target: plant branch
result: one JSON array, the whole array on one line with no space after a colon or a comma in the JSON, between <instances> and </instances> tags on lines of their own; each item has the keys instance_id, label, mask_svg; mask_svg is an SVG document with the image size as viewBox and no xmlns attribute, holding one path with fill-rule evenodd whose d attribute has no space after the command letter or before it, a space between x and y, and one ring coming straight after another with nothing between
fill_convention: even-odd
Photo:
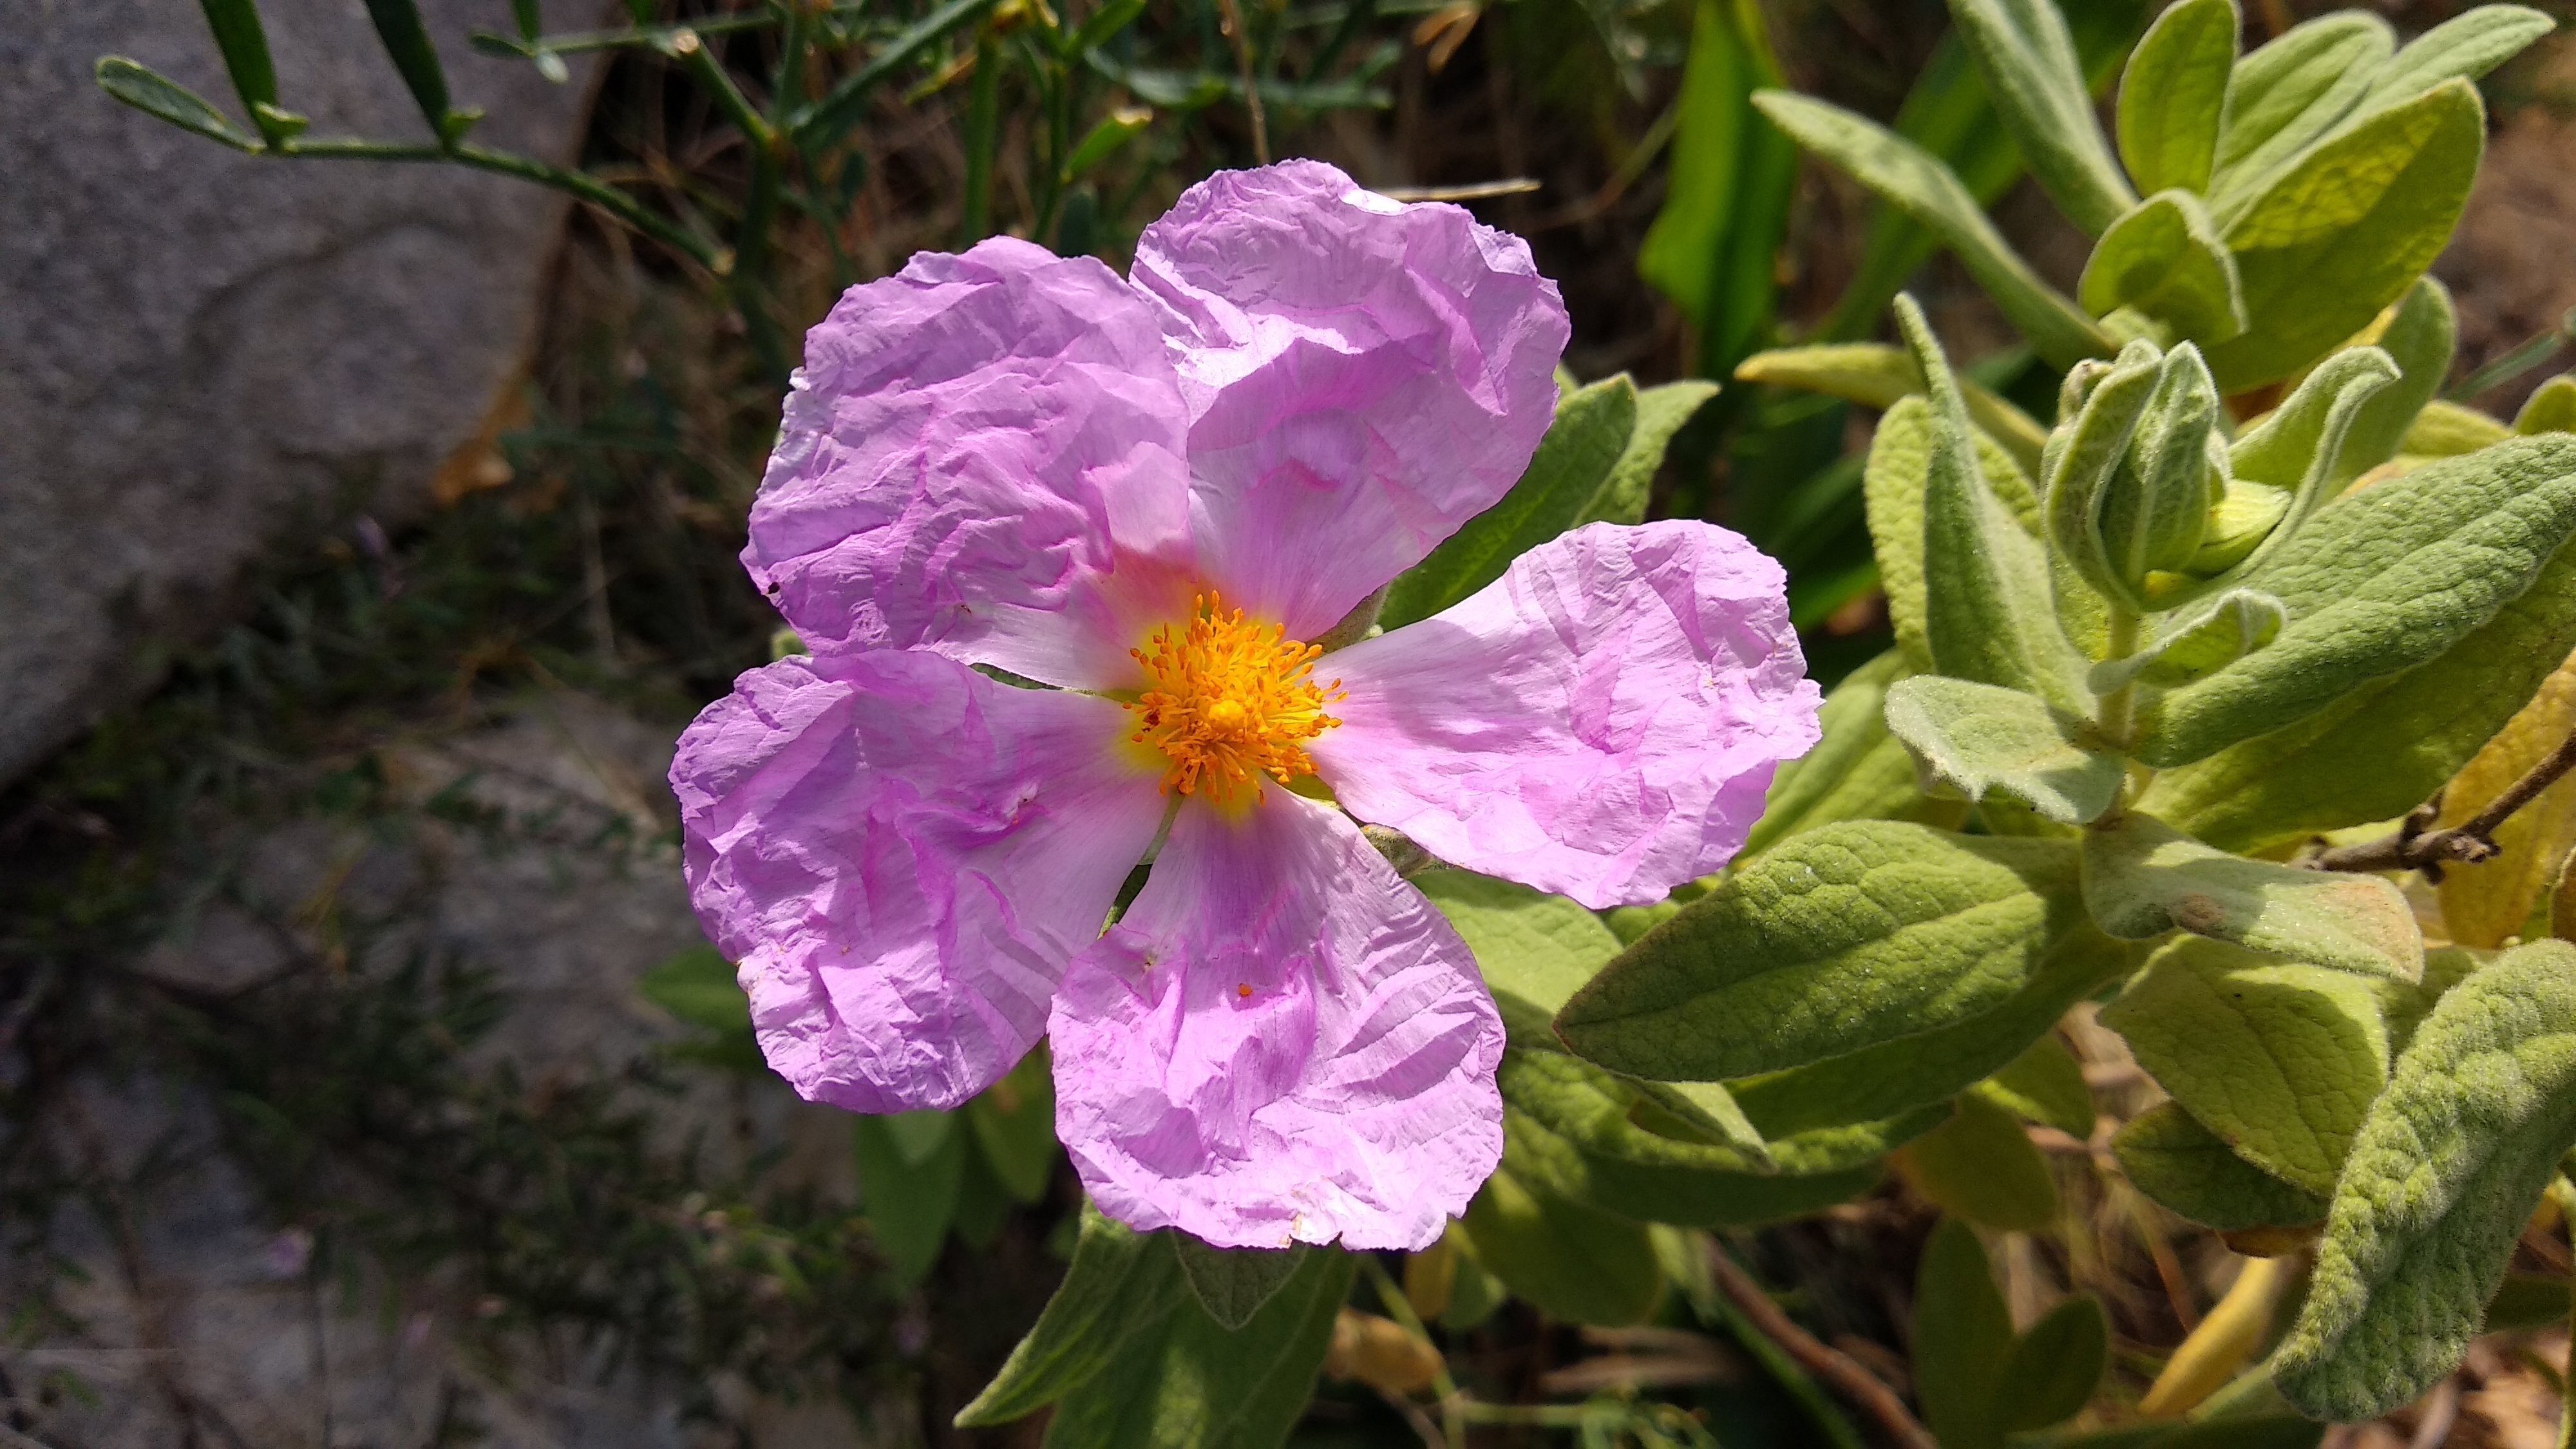
<instances>
[{"instance_id":1,"label":"plant branch","mask_svg":"<svg viewBox=\"0 0 2576 1449\"><path fill-rule=\"evenodd\" d=\"M2339 871L2423 870L2437 875L2441 865L2454 862L2474 863L2490 859L2498 853L2493 834L2502 824L2576 766L2576 735L2572 735L2470 819L2456 826L2437 830L2427 829L2436 815L2431 804L2410 813L2395 834L2371 842L2326 850L2307 863L2314 869Z\"/></svg>"},{"instance_id":2,"label":"plant branch","mask_svg":"<svg viewBox=\"0 0 2576 1449\"><path fill-rule=\"evenodd\" d=\"M1707 1256L1719 1288L1747 1319L1810 1373L1825 1381L1872 1417L1902 1449L1938 1449L1932 1435L1916 1420L1893 1390L1855 1360L1819 1340L1795 1324L1725 1250L1712 1244Z\"/></svg>"}]
</instances>

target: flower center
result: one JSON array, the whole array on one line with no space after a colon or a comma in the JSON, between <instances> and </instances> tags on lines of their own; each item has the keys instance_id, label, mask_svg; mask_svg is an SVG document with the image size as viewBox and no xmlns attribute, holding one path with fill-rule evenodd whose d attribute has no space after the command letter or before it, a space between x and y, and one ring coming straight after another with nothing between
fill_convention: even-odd
<instances>
[{"instance_id":1,"label":"flower center","mask_svg":"<svg viewBox=\"0 0 2576 1449\"><path fill-rule=\"evenodd\" d=\"M1240 609L1227 614L1216 594L1195 597L1187 627L1163 626L1130 654L1145 667L1151 682L1138 699L1123 706L1138 718L1132 740L1159 749L1170 762L1161 784L1166 793L1200 794L1223 806L1259 800L1264 774L1285 785L1316 771L1302 745L1340 722L1323 709L1342 697L1340 681L1321 687L1310 676L1321 647L1285 638L1284 625L1251 622Z\"/></svg>"}]
</instances>

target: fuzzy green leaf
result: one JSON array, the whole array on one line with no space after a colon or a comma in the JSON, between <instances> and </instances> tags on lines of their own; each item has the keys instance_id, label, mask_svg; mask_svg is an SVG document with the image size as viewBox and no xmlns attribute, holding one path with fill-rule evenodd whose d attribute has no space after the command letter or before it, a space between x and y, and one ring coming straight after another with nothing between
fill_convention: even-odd
<instances>
[{"instance_id":1,"label":"fuzzy green leaf","mask_svg":"<svg viewBox=\"0 0 2576 1449\"><path fill-rule=\"evenodd\" d=\"M2097 234L2137 202L2096 121L2091 94L2070 36L2054 0L1949 0L1955 25L1982 75L2001 121L2021 152L2033 176L2067 216L2086 233Z\"/></svg>"},{"instance_id":2,"label":"fuzzy green leaf","mask_svg":"<svg viewBox=\"0 0 2576 1449\"><path fill-rule=\"evenodd\" d=\"M1943 161L1868 120L1821 101L1783 91L1763 91L1754 96L1754 105L1806 149L1817 153L1939 237L2039 355L2058 367L2115 350L2111 339L2073 303L2048 285L2007 243L1960 180Z\"/></svg>"},{"instance_id":3,"label":"fuzzy green leaf","mask_svg":"<svg viewBox=\"0 0 2576 1449\"><path fill-rule=\"evenodd\" d=\"M2410 100L2453 78L2475 80L2485 75L2555 28L2554 20L2541 11L2517 4L2486 4L2474 8L2431 29L2406 45L2372 75L2370 85L2355 111L2362 113Z\"/></svg>"},{"instance_id":4,"label":"fuzzy green leaf","mask_svg":"<svg viewBox=\"0 0 2576 1449\"><path fill-rule=\"evenodd\" d=\"M1310 1250L1304 1243L1285 1249L1220 1249L1185 1233L1175 1231L1169 1235L1184 1278L1198 1306L1220 1327L1229 1331L1240 1330L1290 1280Z\"/></svg>"},{"instance_id":5,"label":"fuzzy green leaf","mask_svg":"<svg viewBox=\"0 0 2576 1449\"><path fill-rule=\"evenodd\" d=\"M1558 1033L1576 1052L1616 1072L1662 1080L1719 1080L1794 1067L1972 1017L2012 996L2038 967L2047 945L2074 917L2073 847L2061 841L1976 839L1893 822L1856 822L1822 828L1782 842L1628 949L1568 1002L1557 1018Z\"/></svg>"},{"instance_id":6,"label":"fuzzy green leaf","mask_svg":"<svg viewBox=\"0 0 2576 1449\"><path fill-rule=\"evenodd\" d=\"M1625 373L1572 392L1558 403L1555 418L1524 474L1500 501L1471 519L1392 585L1379 617L1388 630L1440 613L1498 579L1513 559L1573 527L1593 503L1637 432L1639 394Z\"/></svg>"},{"instance_id":7,"label":"fuzzy green leaf","mask_svg":"<svg viewBox=\"0 0 2576 1449\"><path fill-rule=\"evenodd\" d=\"M2228 448L2228 470L2233 480L2280 490L2290 498L2267 542L2280 547L2317 508L2332 500L2361 469L2348 456L2352 430L2370 401L2399 379L2399 366L2386 351L2372 346L2341 349L2309 373L2274 412L2239 436ZM2246 567L2260 565L2259 552Z\"/></svg>"},{"instance_id":8,"label":"fuzzy green leaf","mask_svg":"<svg viewBox=\"0 0 2576 1449\"><path fill-rule=\"evenodd\" d=\"M1702 1133L1700 1116L1684 1117L1651 1107L1640 1110L1640 1088L1583 1060L1558 1052L1515 1047L1507 1051L1496 1077L1505 1101L1588 1155L1648 1166L1698 1171L1766 1175L1775 1169L1766 1147L1737 1107L1732 1124L1719 1124L1720 1132ZM1661 1122L1670 1129L1659 1133L1639 1124L1643 1121ZM1703 1084L1722 1096L1724 1088Z\"/></svg>"},{"instance_id":9,"label":"fuzzy green leaf","mask_svg":"<svg viewBox=\"0 0 2576 1449\"><path fill-rule=\"evenodd\" d=\"M2400 890L2382 877L2301 869L2222 853L2142 813L2133 812L2086 833L2082 845L2083 893L2096 924L2115 938L2144 941L2174 928L2266 953L2367 975L2415 982L2424 972L2422 935Z\"/></svg>"},{"instance_id":10,"label":"fuzzy green leaf","mask_svg":"<svg viewBox=\"0 0 2576 1449\"><path fill-rule=\"evenodd\" d=\"M2456 349L2457 315L2446 287L2429 274L2419 278L2397 304L2385 327L2371 341L2388 354L2400 373L2397 380L2363 400L2344 436L2335 472L2353 478L2393 458L2421 412L2436 397L2448 375Z\"/></svg>"},{"instance_id":11,"label":"fuzzy green leaf","mask_svg":"<svg viewBox=\"0 0 2576 1449\"><path fill-rule=\"evenodd\" d=\"M1949 1121L1901 1148L1897 1160L1901 1173L1925 1199L1956 1217L1994 1230L2038 1232L2054 1224L2062 1206L2048 1165L2030 1141L2020 1122L2004 1109L1972 1094L1959 1097Z\"/></svg>"},{"instance_id":12,"label":"fuzzy green leaf","mask_svg":"<svg viewBox=\"0 0 2576 1449\"><path fill-rule=\"evenodd\" d=\"M1901 398L1879 421L1865 465L1863 483L1868 526L1900 653L1918 672L1931 669L1926 620L1924 505L1932 453L1933 413L1928 397ZM1977 429L1979 471L2005 508L2035 531L2038 507L2032 482L2005 450Z\"/></svg>"},{"instance_id":13,"label":"fuzzy green leaf","mask_svg":"<svg viewBox=\"0 0 2576 1449\"><path fill-rule=\"evenodd\" d=\"M2384 109L2318 145L2281 171L2237 211L2219 210L2220 227L2237 266L2250 325L2243 335L2209 349L2209 363L2223 390L2234 392L2288 377L2364 326L2408 288L2445 246L2462 211L2483 150L2484 110L2473 84L2455 78L2406 103Z\"/></svg>"},{"instance_id":14,"label":"fuzzy green leaf","mask_svg":"<svg viewBox=\"0 0 2576 1449\"><path fill-rule=\"evenodd\" d=\"M1914 756L1929 788L1938 783L1979 801L1994 791L2030 806L2046 818L2070 825L2089 821L2108 809L2118 795L2126 764L2117 753L2102 747L2089 723L2029 693L1954 678L1919 676L1898 681L1887 692L1888 728Z\"/></svg>"},{"instance_id":15,"label":"fuzzy green leaf","mask_svg":"<svg viewBox=\"0 0 2576 1449\"><path fill-rule=\"evenodd\" d=\"M2090 703L2081 685L2081 660L2058 625L2044 548L2017 522L1984 479L1962 399L1939 343L1912 297L1900 295L1895 304L1900 330L1925 379L1931 431L1922 505L1922 562L1924 586L1924 641L1935 673L2038 694L2072 711Z\"/></svg>"},{"instance_id":16,"label":"fuzzy green leaf","mask_svg":"<svg viewBox=\"0 0 2576 1449\"><path fill-rule=\"evenodd\" d=\"M1131 1362L1130 1341L1153 1339L1180 1289L1181 1263L1156 1235L1139 1234L1109 1219L1086 1201L1073 1259L1058 1290L991 1382L955 1418L960 1428L991 1427L1025 1416L1077 1389L1114 1363Z\"/></svg>"},{"instance_id":17,"label":"fuzzy green leaf","mask_svg":"<svg viewBox=\"0 0 2576 1449\"><path fill-rule=\"evenodd\" d=\"M2087 680L2096 693L2108 693L2134 681L2166 689L2192 683L2275 641L2286 622L2286 611L2278 599L2254 590L2234 590L2181 611L2165 625L2165 633L2136 656L2095 665Z\"/></svg>"},{"instance_id":18,"label":"fuzzy green leaf","mask_svg":"<svg viewBox=\"0 0 2576 1449\"><path fill-rule=\"evenodd\" d=\"M2551 432L2576 432L2576 373L2551 378L2534 391L2517 414L2514 424L2514 433L2527 436Z\"/></svg>"},{"instance_id":19,"label":"fuzzy green leaf","mask_svg":"<svg viewBox=\"0 0 2576 1449\"><path fill-rule=\"evenodd\" d=\"M1640 390L1636 396L1634 430L1591 499L1578 513L1571 527L1597 521L1631 525L1644 522L1654 478L1676 433L1719 391L1717 384L1692 379Z\"/></svg>"},{"instance_id":20,"label":"fuzzy green leaf","mask_svg":"<svg viewBox=\"0 0 2576 1449\"><path fill-rule=\"evenodd\" d=\"M1520 1147L1517 1160L1532 1182L1557 1194L1629 1220L1698 1228L1750 1226L1806 1215L1866 1193L1881 1180L1880 1151L1838 1155L1839 1165L1815 1172L1758 1174L1683 1166L1591 1152L1522 1108L1519 1099L1506 1095L1505 1138ZM1802 1155L1823 1161L1824 1157L1802 1150ZM1928 1130L1928 1122L1904 1135Z\"/></svg>"},{"instance_id":21,"label":"fuzzy green leaf","mask_svg":"<svg viewBox=\"0 0 2576 1449\"><path fill-rule=\"evenodd\" d=\"M2181 0L2162 11L2130 56L2118 93L2116 125L2120 154L2136 186L2150 194L2176 188L2192 192L2205 192L2214 169L2218 138L2226 116L2230 77L2236 58L2241 18L2234 0Z\"/></svg>"},{"instance_id":22,"label":"fuzzy green leaf","mask_svg":"<svg viewBox=\"0 0 2576 1449\"><path fill-rule=\"evenodd\" d=\"M1514 1043L1561 1051L1549 1023L1555 1012L1620 950L1620 942L1596 915L1569 899L1466 871L1436 868L1414 876L1413 882L1447 918L1471 950Z\"/></svg>"},{"instance_id":23,"label":"fuzzy green leaf","mask_svg":"<svg viewBox=\"0 0 2576 1449\"><path fill-rule=\"evenodd\" d=\"M2058 1304L2017 1338L2002 1381L2012 1387L2001 1404L2002 1427L2009 1432L2041 1429L2073 1417L2090 1401L2109 1363L2109 1325L2101 1302L2090 1295L2076 1295Z\"/></svg>"},{"instance_id":24,"label":"fuzzy green leaf","mask_svg":"<svg viewBox=\"0 0 2576 1449\"><path fill-rule=\"evenodd\" d=\"M1895 406L1902 398L1924 394L1922 373L1907 350L1883 343L1826 343L1765 351L1746 359L1734 372L1739 381L1815 391L1883 411ZM1959 388L1973 427L2004 449L2025 472L2037 471L2046 430L2019 406L1968 379L1959 378ZM2017 514L2023 512L2008 495L2004 500Z\"/></svg>"},{"instance_id":25,"label":"fuzzy green leaf","mask_svg":"<svg viewBox=\"0 0 2576 1449\"><path fill-rule=\"evenodd\" d=\"M2044 456L2045 520L2057 564L2103 598L2124 598L2135 591L2109 559L2100 524L2106 493L2117 483L2137 430L2159 388L2164 360L2153 345L2142 340L2129 343L2112 363L2086 363L2069 372L2061 397L2059 426L2052 431ZM2066 610L2065 591L2061 590L2058 608Z\"/></svg>"},{"instance_id":26,"label":"fuzzy green leaf","mask_svg":"<svg viewBox=\"0 0 2576 1449\"><path fill-rule=\"evenodd\" d=\"M2243 576L2245 584L2279 598L2291 619L2272 645L2153 702L2137 754L2157 767L2184 764L2315 713L2367 682L2432 660L2484 625L2529 588L2576 527L2576 437L2550 435L2511 441L2471 456L2437 463L2330 504L2267 560Z\"/></svg>"},{"instance_id":27,"label":"fuzzy green leaf","mask_svg":"<svg viewBox=\"0 0 2576 1449\"><path fill-rule=\"evenodd\" d=\"M2126 306L2170 325L2182 336L2212 345L2244 332L2248 318L2236 267L2199 199L2187 191L2171 189L2154 194L2117 218L2102 235L2087 262L2077 289L2080 303L2098 316Z\"/></svg>"},{"instance_id":28,"label":"fuzzy green leaf","mask_svg":"<svg viewBox=\"0 0 2576 1449\"><path fill-rule=\"evenodd\" d=\"M1284 1443L1305 1409L1357 1265L1351 1255L1334 1249L1309 1249L1287 1279L1238 1330L1227 1330L1202 1311L1195 1296L1173 1285L1166 1290L1166 1311L1140 1310L1153 1324L1127 1338L1115 1360L1061 1396L1042 1442L1051 1449L1274 1449ZM1149 1251L1177 1265L1179 1260L1161 1234L1150 1237Z\"/></svg>"},{"instance_id":29,"label":"fuzzy green leaf","mask_svg":"<svg viewBox=\"0 0 2576 1449\"><path fill-rule=\"evenodd\" d=\"M2561 549L2523 595L2430 663L2363 687L2297 724L2248 740L2191 765L2161 773L2140 800L2140 807L2222 848L2244 852L2302 836L2385 820L2403 814L2449 781L2523 705L2576 645L2576 550ZM2370 488L2363 498L2409 480Z\"/></svg>"},{"instance_id":30,"label":"fuzzy green leaf","mask_svg":"<svg viewBox=\"0 0 2576 1449\"><path fill-rule=\"evenodd\" d=\"M1952 829L1965 820L1966 802L1934 800L1920 794L1914 761L1887 728L1884 709L1888 686L1906 672L1900 653L1892 649L1843 677L1826 699L1818 717L1823 739L1807 755L1782 765L1774 776L1763 815L1751 831L1739 859L1754 857L1781 839L1830 823L1864 819L1905 819Z\"/></svg>"},{"instance_id":31,"label":"fuzzy green leaf","mask_svg":"<svg viewBox=\"0 0 2576 1449\"><path fill-rule=\"evenodd\" d=\"M1984 1247L1972 1229L1954 1219L1945 1219L1934 1231L1918 1267L1912 1334L1915 1380L1924 1417L1943 1449L1997 1449L2002 1444L2008 1369L2015 1344L2009 1309L1994 1281Z\"/></svg>"},{"instance_id":32,"label":"fuzzy green leaf","mask_svg":"<svg viewBox=\"0 0 2576 1449\"><path fill-rule=\"evenodd\" d=\"M2408 1402L2455 1369L2502 1277L2516 1236L2576 1135L2576 948L2550 940L2519 948L2467 977L2437 1004L2399 1061L2388 1088L2371 1107L2337 1189L2304 1307L2273 1362L2275 1380L2294 1405L2318 1419L2361 1422Z\"/></svg>"},{"instance_id":33,"label":"fuzzy green leaf","mask_svg":"<svg viewBox=\"0 0 2576 1449\"><path fill-rule=\"evenodd\" d=\"M2120 1129L2112 1139L2113 1152L2131 1183L2150 1198L2185 1219L2224 1233L2305 1228L2324 1221L2328 1199L2287 1183L2244 1160L2178 1103L2167 1101L2147 1110Z\"/></svg>"},{"instance_id":34,"label":"fuzzy green leaf","mask_svg":"<svg viewBox=\"0 0 2576 1449\"><path fill-rule=\"evenodd\" d=\"M2088 1139L2095 1125L2096 1108L2081 1066L2057 1036L2043 1036L2021 1055L1972 1089L1975 1094L2031 1122L2051 1126L2079 1140Z\"/></svg>"},{"instance_id":35,"label":"fuzzy green leaf","mask_svg":"<svg viewBox=\"0 0 2576 1449\"><path fill-rule=\"evenodd\" d=\"M2250 193L2258 184L2351 111L2395 48L2393 32L2384 20L2365 12L2345 10L2304 22L2243 57L2232 72L2228 113L2220 135L2212 180L2203 193L2215 199Z\"/></svg>"},{"instance_id":36,"label":"fuzzy green leaf","mask_svg":"<svg viewBox=\"0 0 2576 1449\"><path fill-rule=\"evenodd\" d=\"M2513 429L2479 411L2438 398L2425 406L2408 430L2400 446L2400 454L2424 457L2454 457L2474 452L2516 435Z\"/></svg>"},{"instance_id":37,"label":"fuzzy green leaf","mask_svg":"<svg viewBox=\"0 0 2576 1449\"><path fill-rule=\"evenodd\" d=\"M1638 1222L1573 1199L1542 1185L1544 1171L1529 1160L1529 1144L1506 1133L1504 1160L1467 1207L1462 1223L1481 1263L1517 1295L1554 1319L1612 1327L1639 1322L1651 1311L1660 1292L1661 1272L1646 1228Z\"/></svg>"},{"instance_id":38,"label":"fuzzy green leaf","mask_svg":"<svg viewBox=\"0 0 2576 1449\"><path fill-rule=\"evenodd\" d=\"M2336 970L2275 962L2221 943L2186 938L2159 951L2146 972L2100 1014L2101 1022L2123 1034L2142 1066L2201 1122L2247 1160L2309 1192L2330 1192L2365 1113L2387 1078L2388 1041L2377 998L2366 980Z\"/></svg>"}]
</instances>

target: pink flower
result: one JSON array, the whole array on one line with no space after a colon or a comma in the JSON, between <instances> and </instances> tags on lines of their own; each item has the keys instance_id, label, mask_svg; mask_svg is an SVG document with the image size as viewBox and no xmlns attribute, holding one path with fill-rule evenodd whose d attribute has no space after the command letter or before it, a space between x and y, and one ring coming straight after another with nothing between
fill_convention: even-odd
<instances>
[{"instance_id":1,"label":"pink flower","mask_svg":"<svg viewBox=\"0 0 2576 1449\"><path fill-rule=\"evenodd\" d=\"M1323 656L1309 644L1511 487L1551 421L1566 313L1523 245L1449 206L1395 204L1318 162L1214 176L1142 236L1131 277L1002 238L852 290L813 333L751 521L746 567L814 652L749 672L687 730L673 769L697 910L738 969L768 1061L808 1098L870 1113L957 1105L998 1079L1045 1034L1053 1043L1060 1134L1093 1199L1135 1228L1177 1226L1219 1246L1425 1247L1493 1169L1500 1152L1499 1019L1459 936L1362 836L1351 816L1397 828L1445 860L1602 906L1650 901L1728 861L1759 813L1774 765L1814 743L1817 698L1788 622L1780 569L1734 534L1700 523L1584 527L1517 560L1502 579L1446 613ZM1151 873L1116 925L1102 928L1122 885L1151 851ZM1019 688L969 664L1056 687Z\"/></svg>"}]
</instances>

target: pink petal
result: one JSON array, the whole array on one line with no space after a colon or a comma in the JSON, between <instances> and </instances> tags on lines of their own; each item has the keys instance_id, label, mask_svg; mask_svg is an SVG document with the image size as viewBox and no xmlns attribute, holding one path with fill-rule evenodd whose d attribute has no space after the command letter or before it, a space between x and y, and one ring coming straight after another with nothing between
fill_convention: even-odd
<instances>
[{"instance_id":1,"label":"pink petal","mask_svg":"<svg viewBox=\"0 0 2576 1449\"><path fill-rule=\"evenodd\" d=\"M1203 569L1233 604L1286 625L1291 638L1311 639L1497 499L1519 478L1554 414L1553 371L1570 331L1556 284L1536 274L1527 246L1451 205L1402 205L1360 190L1335 167L1297 160L1255 171L1220 173L1193 187L1139 241L1131 282L1160 303L1188 409L1193 525Z\"/></svg>"},{"instance_id":2,"label":"pink petal","mask_svg":"<svg viewBox=\"0 0 2576 1449\"><path fill-rule=\"evenodd\" d=\"M1468 950L1440 914L1331 808L1275 790L1235 820L1205 805L1183 809L1144 889L1121 922L1071 966L1051 1021L1060 1133L1089 1193L1107 1214L1141 1230L1174 1225L1218 1246L1284 1246L1294 1239L1364 1248L1425 1248L1463 1208L1500 1158L1502 1113L1494 1079L1504 1033Z\"/></svg>"},{"instance_id":3,"label":"pink petal","mask_svg":"<svg viewBox=\"0 0 2576 1449\"><path fill-rule=\"evenodd\" d=\"M999 237L962 255L918 254L900 275L851 289L812 333L751 518L745 567L817 654L922 646L1070 687L1109 687L1131 682L1127 648L1187 602L1190 569L1183 439L1187 418L1153 311L1096 259L1060 259L1026 242Z\"/></svg>"},{"instance_id":4,"label":"pink petal","mask_svg":"<svg viewBox=\"0 0 2576 1449\"><path fill-rule=\"evenodd\" d=\"M1339 677L1348 696L1332 710L1343 723L1306 747L1341 803L1359 818L1395 828L1447 862L1571 897L1592 908L1651 902L1730 861L1760 813L1775 766L1816 744L1819 700L1790 623L1781 568L1736 534L1701 522L1670 521L1632 528L1594 523L1523 555L1493 584L1441 614L1325 657L1317 674Z\"/></svg>"},{"instance_id":5,"label":"pink petal","mask_svg":"<svg viewBox=\"0 0 2576 1449\"><path fill-rule=\"evenodd\" d=\"M687 878L703 925L737 967L768 1062L808 1098L870 1113L956 1105L1001 1077L1039 1038L1064 964L1096 938L1123 879L1151 843L1164 808L1155 773L1122 748L1125 712L1095 696L1004 687L933 653L890 651L832 659L790 658L741 675L733 694L709 706L682 737L670 779L683 809Z\"/></svg>"}]
</instances>

